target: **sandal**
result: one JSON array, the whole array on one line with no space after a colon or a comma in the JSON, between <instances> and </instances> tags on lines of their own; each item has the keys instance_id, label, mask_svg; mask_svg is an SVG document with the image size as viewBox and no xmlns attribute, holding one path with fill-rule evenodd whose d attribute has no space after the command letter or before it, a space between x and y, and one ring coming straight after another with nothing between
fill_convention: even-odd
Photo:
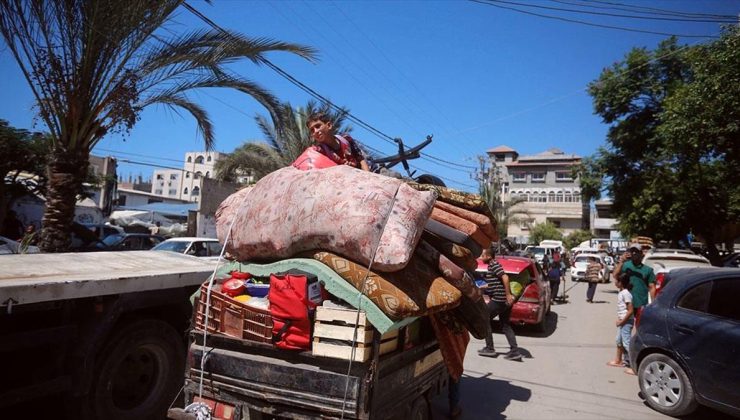
<instances>
[{"instance_id":1,"label":"sandal","mask_svg":"<svg viewBox=\"0 0 740 420\"><path fill-rule=\"evenodd\" d=\"M629 369L624 370L624 373L632 376L636 376L636 374L632 368L627 368Z\"/></svg>"},{"instance_id":2,"label":"sandal","mask_svg":"<svg viewBox=\"0 0 740 420\"><path fill-rule=\"evenodd\" d=\"M624 367L624 364L622 363L616 363L612 361L606 362L607 366L614 367Z\"/></svg>"}]
</instances>

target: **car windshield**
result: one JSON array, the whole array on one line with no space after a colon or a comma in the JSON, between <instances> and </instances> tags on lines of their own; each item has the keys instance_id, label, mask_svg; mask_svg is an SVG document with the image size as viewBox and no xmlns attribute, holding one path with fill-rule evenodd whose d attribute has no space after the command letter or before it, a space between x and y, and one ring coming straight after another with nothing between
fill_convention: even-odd
<instances>
[{"instance_id":1,"label":"car windshield","mask_svg":"<svg viewBox=\"0 0 740 420\"><path fill-rule=\"evenodd\" d=\"M530 247L532 248L528 248L528 251L536 255L539 254L545 254L545 248L541 247Z\"/></svg>"},{"instance_id":2,"label":"car windshield","mask_svg":"<svg viewBox=\"0 0 740 420\"><path fill-rule=\"evenodd\" d=\"M170 251L178 253L184 253L188 246L190 242L180 241L166 241L159 244L152 249L158 251Z\"/></svg>"},{"instance_id":3,"label":"car windshield","mask_svg":"<svg viewBox=\"0 0 740 420\"><path fill-rule=\"evenodd\" d=\"M712 265L710 263L705 261L691 258L682 258L679 256L674 257L669 257L651 258L644 260L645 264L651 266L655 266L668 269L682 267L708 267Z\"/></svg>"},{"instance_id":4,"label":"car windshield","mask_svg":"<svg viewBox=\"0 0 740 420\"><path fill-rule=\"evenodd\" d=\"M579 256L575 258L575 263L588 263L591 258L595 258L591 256Z\"/></svg>"},{"instance_id":5,"label":"car windshield","mask_svg":"<svg viewBox=\"0 0 740 420\"><path fill-rule=\"evenodd\" d=\"M125 235L117 234L113 234L115 235L110 235L105 238L104 238L102 242L107 246L112 246L118 243L123 240L124 236Z\"/></svg>"}]
</instances>

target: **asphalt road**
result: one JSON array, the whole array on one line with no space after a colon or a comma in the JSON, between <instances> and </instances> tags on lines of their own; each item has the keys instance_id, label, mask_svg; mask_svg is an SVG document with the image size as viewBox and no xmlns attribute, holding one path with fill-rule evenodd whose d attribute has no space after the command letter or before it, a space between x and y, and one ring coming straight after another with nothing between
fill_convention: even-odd
<instances>
[{"instance_id":1,"label":"asphalt road","mask_svg":"<svg viewBox=\"0 0 740 420\"><path fill-rule=\"evenodd\" d=\"M606 366L606 362L615 357L615 326L617 289L611 284L599 284L592 304L585 302L586 283L572 283L567 279L566 286L570 302L553 306L548 319L548 329L543 335L525 327L515 328L518 344L526 356L521 362L507 361L503 357L489 358L478 356L477 351L486 344L481 340L472 339L467 350L461 388L463 412L461 419L494 419L501 418L524 419L654 419L669 418L647 407L637 395L639 390L637 378L624 373L624 369ZM440 395L432 401L434 419L445 418L447 414L447 395ZM500 331L494 330L494 343L497 351L504 352L508 350L506 339ZM724 416L712 410L700 409L694 418L715 418Z\"/></svg>"}]
</instances>

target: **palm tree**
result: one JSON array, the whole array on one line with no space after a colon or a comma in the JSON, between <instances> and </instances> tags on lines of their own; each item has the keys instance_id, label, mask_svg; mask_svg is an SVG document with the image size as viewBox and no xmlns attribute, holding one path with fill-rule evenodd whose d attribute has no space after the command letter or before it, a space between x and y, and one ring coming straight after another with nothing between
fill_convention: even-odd
<instances>
[{"instance_id":1,"label":"palm tree","mask_svg":"<svg viewBox=\"0 0 740 420\"><path fill-rule=\"evenodd\" d=\"M509 225L515 223L528 223L530 218L529 212L523 207L517 205L526 201L526 199L519 197L512 197L507 201L502 200L501 193L501 179L495 168L488 168L488 161L485 157L479 156L480 172L481 176L479 179L479 192L482 197L495 217L497 222L497 232L502 240L507 237Z\"/></svg>"},{"instance_id":2,"label":"palm tree","mask_svg":"<svg viewBox=\"0 0 740 420\"><path fill-rule=\"evenodd\" d=\"M308 47L261 38L253 39L233 32L196 30L179 35L161 34L183 0L123 0L91 1L3 0L0 4L0 32L23 73L35 97L39 115L49 130L53 142L47 168L48 180L47 204L43 218L42 249L51 252L67 250L70 239L69 230L73 219L76 198L81 191L82 179L87 175L90 150L108 133L131 130L138 120L141 111L149 105L160 104L177 111L182 110L194 117L207 149L211 149L214 142L212 125L206 111L188 98L187 93L198 88L224 87L238 90L254 98L279 119L275 112L279 103L274 96L254 82L230 74L223 66L244 59L260 64L267 52L284 50L312 60L315 51Z\"/></svg>"},{"instance_id":3,"label":"palm tree","mask_svg":"<svg viewBox=\"0 0 740 420\"><path fill-rule=\"evenodd\" d=\"M591 210L590 205L592 200L597 200L601 198L601 191L603 183L604 171L601 161L598 158L598 154L591 157L587 157L583 158L580 164L573 168L573 177L578 178L581 191L582 214L581 225L582 230L590 231L590 220Z\"/></svg>"},{"instance_id":4,"label":"palm tree","mask_svg":"<svg viewBox=\"0 0 740 420\"><path fill-rule=\"evenodd\" d=\"M289 165L308 147L313 143L307 128L306 123L309 116L317 112L326 113L331 119L338 132L346 132L351 131L351 127L344 125L347 109L332 110L327 103L321 106L311 99L304 108L293 109L290 104L282 104L278 111L282 117L280 122L273 118L271 123L266 116L257 115L255 119L265 138L266 142L245 142L227 157L219 160L215 166L216 178L228 181L236 181L240 174L251 174L254 180L258 180L269 173Z\"/></svg>"}]
</instances>

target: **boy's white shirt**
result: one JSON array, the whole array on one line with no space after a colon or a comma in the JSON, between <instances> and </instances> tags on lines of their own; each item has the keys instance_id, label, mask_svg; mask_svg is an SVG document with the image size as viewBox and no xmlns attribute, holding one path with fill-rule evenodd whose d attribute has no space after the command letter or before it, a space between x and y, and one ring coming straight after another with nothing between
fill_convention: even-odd
<instances>
[{"instance_id":1,"label":"boy's white shirt","mask_svg":"<svg viewBox=\"0 0 740 420\"><path fill-rule=\"evenodd\" d=\"M624 319L627 313L627 304L632 302L632 296L630 292L626 289L620 290L618 295L617 310L617 315L620 320Z\"/></svg>"}]
</instances>

